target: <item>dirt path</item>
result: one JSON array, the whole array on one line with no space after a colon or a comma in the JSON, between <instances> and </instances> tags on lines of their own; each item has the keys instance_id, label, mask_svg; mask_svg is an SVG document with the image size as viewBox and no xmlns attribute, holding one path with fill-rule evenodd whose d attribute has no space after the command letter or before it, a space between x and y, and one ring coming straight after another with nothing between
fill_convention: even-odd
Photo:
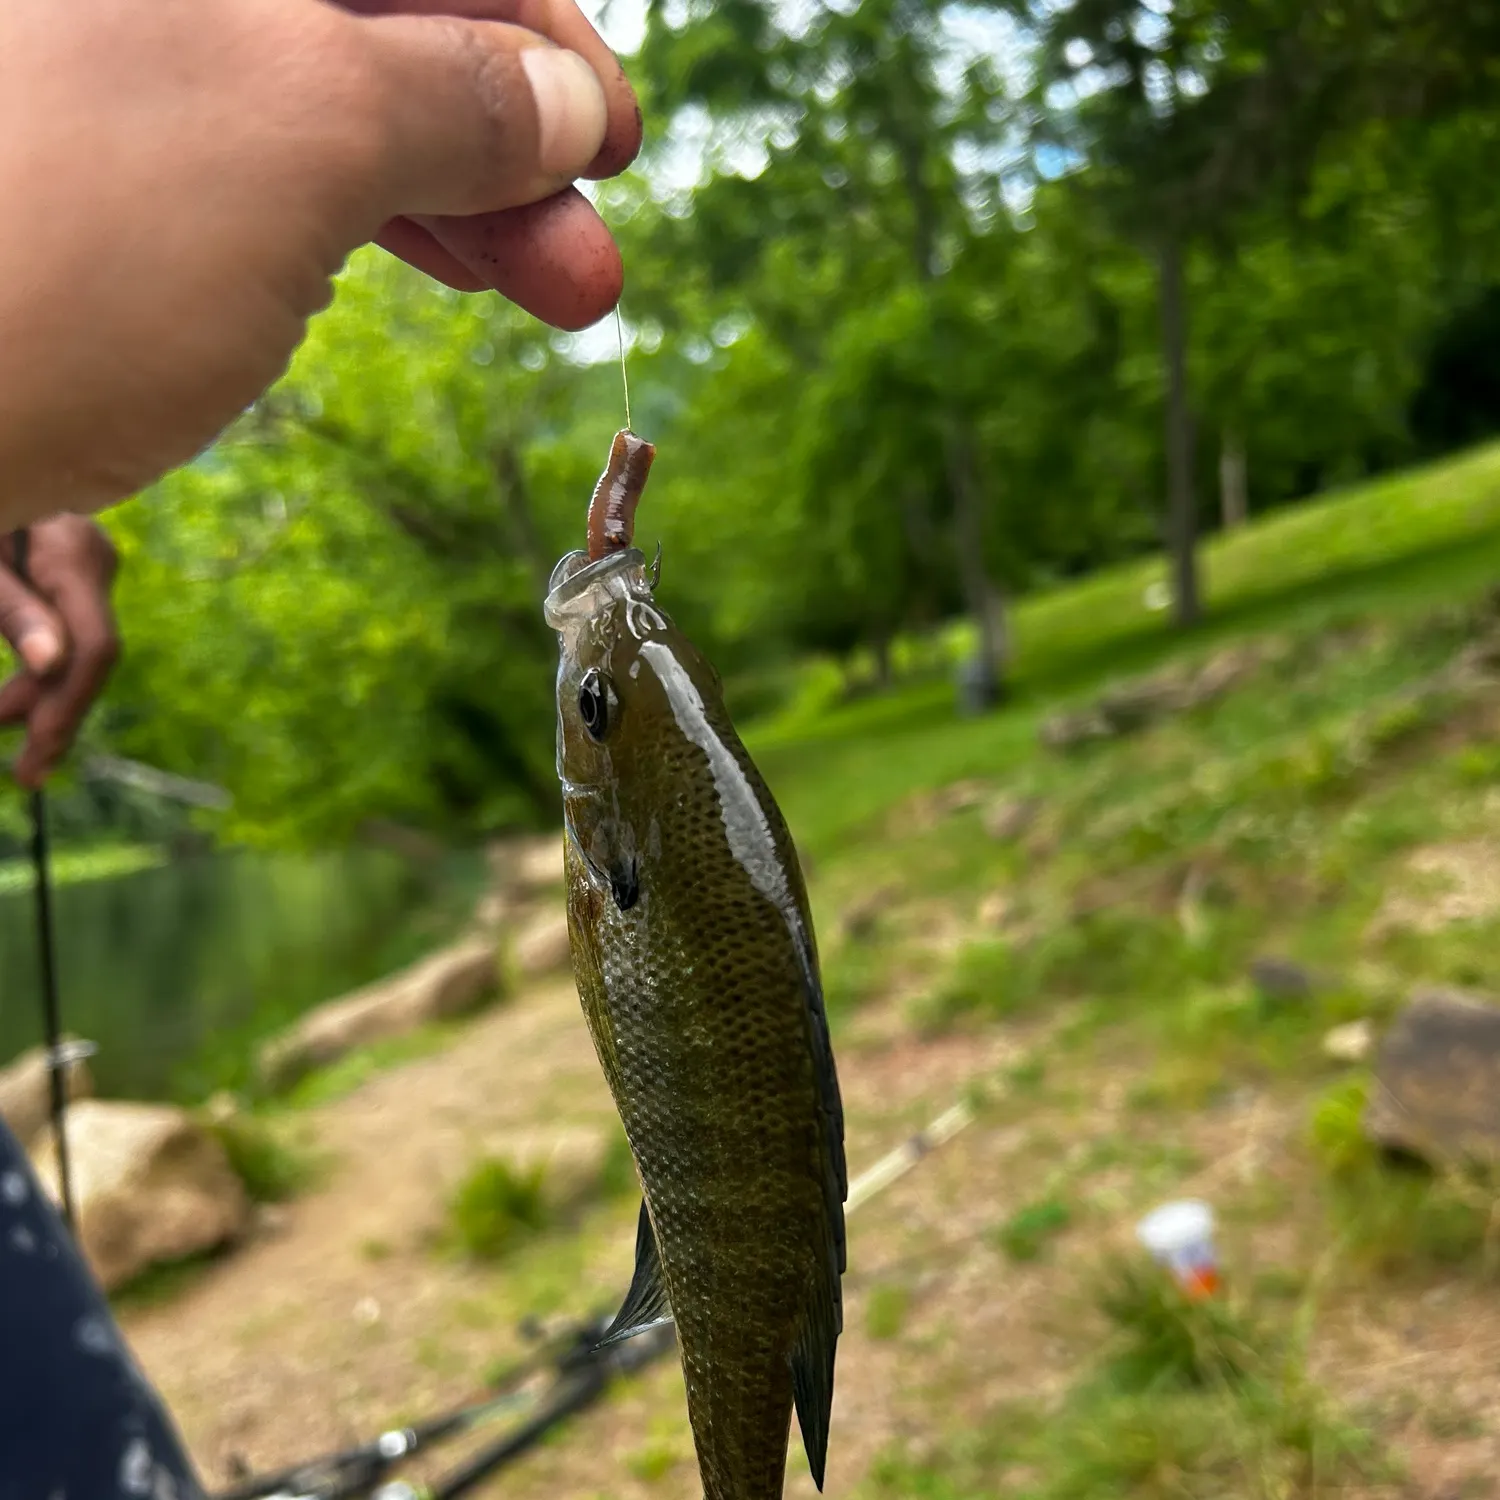
<instances>
[{"instance_id":1,"label":"dirt path","mask_svg":"<svg viewBox=\"0 0 1500 1500\"><path fill-rule=\"evenodd\" d=\"M309 1124L334 1160L324 1185L293 1205L282 1233L245 1245L162 1306L129 1310L121 1320L144 1365L163 1390L210 1486L226 1481L232 1454L261 1469L302 1459L456 1403L480 1388L486 1371L525 1352L517 1324L524 1313L574 1315L614 1304L629 1275L636 1204L624 1197L489 1269L467 1266L435 1250L431 1239L451 1187L476 1157L529 1130L609 1121L613 1114L568 980L530 991L472 1023L452 1048L373 1077L354 1095L309 1112ZM1097 1357L1103 1325L1088 1288L1100 1249L1128 1244L1130 1224L1143 1204L1184 1190L1256 1210L1225 1221L1226 1255L1244 1271L1314 1265L1320 1254L1315 1186L1299 1163L1300 1094L1246 1091L1236 1104L1194 1117L1192 1158L1173 1155L1181 1127L1131 1113L1126 1095L1139 1060L1108 1054L1058 1065L1066 1086L1051 1096L1012 1095L853 1218L827 1497L851 1497L894 1442L916 1450L950 1432L1000 1430L1010 1406L1062 1391ZM1326 1384L1373 1418L1410 1463L1416 1495L1449 1497L1500 1461L1500 1437L1479 1417L1493 1402L1492 1351L1500 1342L1500 1310L1474 1286L1456 1284L1451 1295L1342 1300L1324 1309L1314 1362ZM502 1492L519 1500L694 1500L700 1494L675 1361L630 1382L507 1473ZM839 1042L852 1171L856 1174L981 1077L995 1079L1041 1037L997 1028L932 1038L913 1036L897 1013L861 1012ZM1060 1191L1073 1203L1074 1222L1035 1263L1017 1263L999 1250L994 1230L1021 1205ZM812 1500L814 1493L795 1440L787 1495ZM464 1449L445 1446L427 1474L451 1465Z\"/></svg>"},{"instance_id":2,"label":"dirt path","mask_svg":"<svg viewBox=\"0 0 1500 1500\"><path fill-rule=\"evenodd\" d=\"M611 1109L569 982L534 991L476 1020L453 1048L375 1076L353 1095L311 1112L309 1122L331 1159L325 1186L291 1205L284 1231L241 1248L166 1305L127 1313L123 1322L141 1360L168 1398L210 1482L222 1477L229 1453L240 1452L259 1465L294 1459L369 1432L371 1425L469 1388L477 1377L455 1348L446 1360L429 1350L433 1336L463 1317L465 1299L483 1299L494 1277L435 1254L427 1243L449 1189L475 1157L525 1126L606 1119Z\"/></svg>"},{"instance_id":3,"label":"dirt path","mask_svg":"<svg viewBox=\"0 0 1500 1500\"><path fill-rule=\"evenodd\" d=\"M308 1126L332 1159L325 1184L291 1206L282 1230L241 1248L162 1305L125 1311L126 1334L174 1410L209 1484L223 1483L235 1454L261 1470L372 1435L383 1425L458 1401L475 1389L487 1367L523 1351L516 1320L539 1297L559 1313L579 1312L617 1297L629 1272L634 1212L627 1202L595 1214L572 1243L540 1247L521 1267L471 1268L435 1251L431 1242L447 1193L476 1156L522 1131L609 1120L613 1113L570 984L566 979L531 991L473 1022L453 1048L378 1075L348 1097L309 1112ZM857 1029L840 1052L856 1172L1015 1049L1005 1037L945 1037L922 1045L879 1023ZM525 1466L539 1494L695 1494L676 1372L669 1366L646 1377L586 1420L594 1436L548 1450ZM839 1494L892 1433L889 1392L901 1385L888 1350L853 1352L840 1385L841 1460L828 1492ZM895 1224L867 1212L866 1225L882 1242L930 1233L925 1212L902 1224L902 1193L893 1193ZM851 1281L851 1339L858 1341L860 1287ZM555 1280L538 1285L538 1262L555 1261ZM992 1214L991 1205L971 1203L969 1213ZM651 1482L630 1478L633 1469L651 1471Z\"/></svg>"}]
</instances>

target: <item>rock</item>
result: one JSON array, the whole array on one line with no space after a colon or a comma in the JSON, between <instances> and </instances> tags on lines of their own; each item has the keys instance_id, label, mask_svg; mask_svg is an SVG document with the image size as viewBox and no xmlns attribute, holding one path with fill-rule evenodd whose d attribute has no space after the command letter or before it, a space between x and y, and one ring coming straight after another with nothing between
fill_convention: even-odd
<instances>
[{"instance_id":1,"label":"rock","mask_svg":"<svg viewBox=\"0 0 1500 1500\"><path fill-rule=\"evenodd\" d=\"M491 845L488 854L490 868L498 888L512 897L524 897L560 887L564 877L562 832L547 835L503 840Z\"/></svg>"},{"instance_id":2,"label":"rock","mask_svg":"<svg viewBox=\"0 0 1500 1500\"><path fill-rule=\"evenodd\" d=\"M1325 1056L1334 1061L1353 1064L1365 1061L1373 1051L1374 1035L1371 1023L1368 1019L1362 1018L1333 1028L1323 1037L1322 1048Z\"/></svg>"},{"instance_id":3,"label":"rock","mask_svg":"<svg viewBox=\"0 0 1500 1500\"><path fill-rule=\"evenodd\" d=\"M986 807L981 816L981 823L986 833L994 840L1008 842L1017 839L1031 826L1040 810L1040 802L1034 798L1008 796L999 798Z\"/></svg>"},{"instance_id":4,"label":"rock","mask_svg":"<svg viewBox=\"0 0 1500 1500\"><path fill-rule=\"evenodd\" d=\"M505 892L493 890L484 894L476 904L473 918L475 926L485 932L496 932L503 926L511 910L511 903Z\"/></svg>"},{"instance_id":5,"label":"rock","mask_svg":"<svg viewBox=\"0 0 1500 1500\"><path fill-rule=\"evenodd\" d=\"M406 1034L427 1023L454 1017L472 1010L499 988L498 953L493 939L473 938L431 955L407 969L341 999L322 1005L261 1047L258 1064L263 1081L271 1088L285 1088L312 1069L325 1066L351 1051L388 1037Z\"/></svg>"},{"instance_id":6,"label":"rock","mask_svg":"<svg viewBox=\"0 0 1500 1500\"><path fill-rule=\"evenodd\" d=\"M1314 976L1307 968L1291 960L1273 956L1262 956L1251 961L1248 972L1252 984L1267 998L1278 1000L1304 1000L1310 997L1316 987Z\"/></svg>"},{"instance_id":7,"label":"rock","mask_svg":"<svg viewBox=\"0 0 1500 1500\"><path fill-rule=\"evenodd\" d=\"M237 1239L248 1227L251 1205L219 1142L183 1110L167 1105L85 1100L70 1106L66 1116L67 1145L82 1248L96 1276L106 1291L119 1286L151 1266L210 1250ZM33 1151L33 1162L48 1194L58 1199L54 1141L49 1128Z\"/></svg>"},{"instance_id":8,"label":"rock","mask_svg":"<svg viewBox=\"0 0 1500 1500\"><path fill-rule=\"evenodd\" d=\"M1056 751L1068 751L1095 740L1111 738L1113 731L1105 717L1093 708L1080 711L1059 713L1049 716L1043 723L1039 732L1041 741L1046 748Z\"/></svg>"},{"instance_id":9,"label":"rock","mask_svg":"<svg viewBox=\"0 0 1500 1500\"><path fill-rule=\"evenodd\" d=\"M1108 690L1099 700L1097 707L1114 736L1133 733L1162 718L1191 706L1194 702L1191 682L1174 672L1146 678Z\"/></svg>"},{"instance_id":10,"label":"rock","mask_svg":"<svg viewBox=\"0 0 1500 1500\"><path fill-rule=\"evenodd\" d=\"M1265 646L1236 646L1218 652L1194 670L1175 668L1110 688L1087 708L1050 716L1041 727L1041 741L1050 749L1067 750L1097 739L1113 738L1134 733L1165 717L1207 704L1244 681L1264 664L1269 653Z\"/></svg>"},{"instance_id":11,"label":"rock","mask_svg":"<svg viewBox=\"0 0 1500 1500\"><path fill-rule=\"evenodd\" d=\"M517 936L514 953L517 969L524 977L538 977L556 972L570 963L570 945L566 910L560 906L540 912Z\"/></svg>"},{"instance_id":12,"label":"rock","mask_svg":"<svg viewBox=\"0 0 1500 1500\"><path fill-rule=\"evenodd\" d=\"M1193 707L1209 702L1235 687L1252 675L1264 664L1265 651L1255 646L1231 646L1215 653L1198 669L1192 680L1189 694Z\"/></svg>"},{"instance_id":13,"label":"rock","mask_svg":"<svg viewBox=\"0 0 1500 1500\"><path fill-rule=\"evenodd\" d=\"M38 1047L22 1053L0 1072L0 1115L23 1146L29 1146L49 1120L51 1104L50 1083L46 1049ZM92 1076L82 1057L67 1062L65 1069L65 1081L69 1100L79 1100L91 1097L94 1091Z\"/></svg>"},{"instance_id":14,"label":"rock","mask_svg":"<svg viewBox=\"0 0 1500 1500\"><path fill-rule=\"evenodd\" d=\"M1390 1027L1379 1050L1375 1081L1365 1119L1365 1130L1377 1144L1419 1156L1435 1164L1457 1165L1469 1160L1492 1161L1500 1152L1500 1008L1478 997L1455 991L1432 991L1415 995Z\"/></svg>"}]
</instances>

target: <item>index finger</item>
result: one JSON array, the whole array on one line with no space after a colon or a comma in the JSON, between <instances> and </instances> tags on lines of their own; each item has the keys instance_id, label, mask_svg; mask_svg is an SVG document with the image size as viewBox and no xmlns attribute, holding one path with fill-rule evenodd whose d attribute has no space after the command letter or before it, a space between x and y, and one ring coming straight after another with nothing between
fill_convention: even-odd
<instances>
[{"instance_id":1,"label":"index finger","mask_svg":"<svg viewBox=\"0 0 1500 1500\"><path fill-rule=\"evenodd\" d=\"M53 589L52 602L66 624L72 649L61 678L43 683L28 719L26 740L13 772L22 785L38 787L66 754L119 657L119 643L110 599L92 581L70 574Z\"/></svg>"},{"instance_id":2,"label":"index finger","mask_svg":"<svg viewBox=\"0 0 1500 1500\"><path fill-rule=\"evenodd\" d=\"M564 48L585 58L598 77L605 94L607 121L602 145L583 175L594 180L617 175L633 161L641 146L643 123L636 95L619 61L573 0L342 0L345 9L367 15L443 15L506 22L546 36Z\"/></svg>"}]
</instances>

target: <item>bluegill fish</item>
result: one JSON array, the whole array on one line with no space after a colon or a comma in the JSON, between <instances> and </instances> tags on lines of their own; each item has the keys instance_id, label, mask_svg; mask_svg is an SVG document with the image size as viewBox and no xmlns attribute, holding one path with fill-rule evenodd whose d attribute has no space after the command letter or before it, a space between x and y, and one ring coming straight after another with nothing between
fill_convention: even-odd
<instances>
[{"instance_id":1,"label":"bluegill fish","mask_svg":"<svg viewBox=\"0 0 1500 1500\"><path fill-rule=\"evenodd\" d=\"M716 672L656 604L644 555L630 545L631 513L650 460L649 446L623 433L594 500L591 551L568 554L554 572L544 611L559 638L558 761L565 810L569 924L575 976L593 1041L627 1134L643 1189L633 1284L606 1340L674 1320L705 1500L774 1500L782 1494L793 1407L813 1477L822 1489L842 1304L847 1184L842 1110L803 875L782 815L729 720Z\"/></svg>"}]
</instances>

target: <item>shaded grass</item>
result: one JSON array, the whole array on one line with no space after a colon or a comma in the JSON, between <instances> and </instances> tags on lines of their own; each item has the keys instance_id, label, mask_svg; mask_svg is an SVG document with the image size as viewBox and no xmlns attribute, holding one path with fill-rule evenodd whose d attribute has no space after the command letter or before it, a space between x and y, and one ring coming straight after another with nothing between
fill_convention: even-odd
<instances>
[{"instance_id":1,"label":"shaded grass","mask_svg":"<svg viewBox=\"0 0 1500 1500\"><path fill-rule=\"evenodd\" d=\"M1073 1223L1073 1210L1067 1202L1055 1197L1048 1197L1028 1204L1009 1217L996 1231L995 1240L1000 1249L1013 1261L1024 1262L1037 1260L1043 1255L1052 1239L1066 1230Z\"/></svg>"},{"instance_id":2,"label":"shaded grass","mask_svg":"<svg viewBox=\"0 0 1500 1500\"><path fill-rule=\"evenodd\" d=\"M526 1171L498 1158L484 1158L471 1169L448 1202L445 1243L469 1259L489 1262L503 1257L523 1241L547 1228L550 1221L544 1194L545 1172L540 1166Z\"/></svg>"},{"instance_id":3,"label":"shaded grass","mask_svg":"<svg viewBox=\"0 0 1500 1500\"><path fill-rule=\"evenodd\" d=\"M1386 1278L1462 1270L1493 1276L1500 1270L1500 1244L1496 1240L1496 1219L1500 1209L1500 1186L1489 1171L1436 1170L1414 1159L1382 1152L1363 1132L1370 1082L1360 1074L1330 1087L1313 1102L1309 1123L1309 1143L1327 1181L1323 1197L1330 1228L1345 1259L1363 1272Z\"/></svg>"},{"instance_id":4,"label":"shaded grass","mask_svg":"<svg viewBox=\"0 0 1500 1500\"><path fill-rule=\"evenodd\" d=\"M285 1129L253 1115L236 1115L227 1119L207 1122L206 1127L222 1146L232 1169L240 1179L250 1199L258 1203L281 1203L292 1198L316 1182L322 1164L316 1154L288 1139Z\"/></svg>"},{"instance_id":5,"label":"shaded grass","mask_svg":"<svg viewBox=\"0 0 1500 1500\"><path fill-rule=\"evenodd\" d=\"M109 1302L116 1312L134 1311L160 1306L173 1301L205 1277L224 1254L224 1250L213 1250L150 1266L110 1293Z\"/></svg>"},{"instance_id":6,"label":"shaded grass","mask_svg":"<svg viewBox=\"0 0 1500 1500\"><path fill-rule=\"evenodd\" d=\"M406 1035L386 1039L350 1053L328 1066L305 1075L284 1096L288 1107L303 1109L325 1105L347 1097L380 1073L444 1050L463 1034L463 1022L431 1022Z\"/></svg>"},{"instance_id":7,"label":"shaded grass","mask_svg":"<svg viewBox=\"0 0 1500 1500\"><path fill-rule=\"evenodd\" d=\"M1097 1500L1100 1496L1127 1495L1145 1500L1284 1500L1337 1490L1357 1479L1389 1478L1392 1468L1371 1437L1334 1408L1307 1378L1304 1356L1287 1329L1272 1327L1253 1310L1223 1301L1189 1302L1155 1269L1121 1261L1105 1267L1094 1296L1112 1328L1109 1347L1055 1404L1017 1403L998 1411L982 1428L952 1437L935 1454L916 1459L898 1449L878 1460L864 1491L875 1500L975 1500L1004 1493L1036 1500Z\"/></svg>"}]
</instances>

